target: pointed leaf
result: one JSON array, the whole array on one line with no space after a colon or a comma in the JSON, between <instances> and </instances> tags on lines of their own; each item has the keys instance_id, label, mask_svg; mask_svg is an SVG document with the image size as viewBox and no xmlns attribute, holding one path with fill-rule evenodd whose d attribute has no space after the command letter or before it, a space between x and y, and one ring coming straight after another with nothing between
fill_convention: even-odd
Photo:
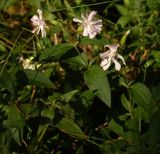
<instances>
[{"instance_id":1,"label":"pointed leaf","mask_svg":"<svg viewBox=\"0 0 160 154\"><path fill-rule=\"evenodd\" d=\"M56 126L63 132L71 136L76 137L80 139L82 139L86 136L85 135L80 128L75 122L70 119L64 117L64 118L61 119L59 123L58 122Z\"/></svg>"},{"instance_id":2,"label":"pointed leaf","mask_svg":"<svg viewBox=\"0 0 160 154\"><path fill-rule=\"evenodd\" d=\"M39 72L35 70L26 69L25 71L24 69L24 72L28 80L28 84L39 86L43 86L49 88L56 88L54 84L45 76L40 72Z\"/></svg>"},{"instance_id":3,"label":"pointed leaf","mask_svg":"<svg viewBox=\"0 0 160 154\"><path fill-rule=\"evenodd\" d=\"M134 83L136 84L132 84L129 89L129 92L132 98L136 104L142 106L145 110L146 108L148 103L149 105L151 98L151 94L149 90L144 84L140 83Z\"/></svg>"},{"instance_id":4,"label":"pointed leaf","mask_svg":"<svg viewBox=\"0 0 160 154\"><path fill-rule=\"evenodd\" d=\"M78 92L78 90L75 90L71 91L61 96L62 100L66 101L64 102L69 102L72 97Z\"/></svg>"},{"instance_id":5,"label":"pointed leaf","mask_svg":"<svg viewBox=\"0 0 160 154\"><path fill-rule=\"evenodd\" d=\"M84 79L87 85L95 94L97 96L109 107L111 107L111 96L110 87L108 81L108 80L105 73L101 68L100 66L93 66L89 68L84 74Z\"/></svg>"},{"instance_id":6,"label":"pointed leaf","mask_svg":"<svg viewBox=\"0 0 160 154\"><path fill-rule=\"evenodd\" d=\"M73 48L75 47L73 45L64 43L65 44L63 44L52 46L46 49L40 56L40 61L47 59L52 59L50 58L58 59L67 52Z\"/></svg>"}]
</instances>

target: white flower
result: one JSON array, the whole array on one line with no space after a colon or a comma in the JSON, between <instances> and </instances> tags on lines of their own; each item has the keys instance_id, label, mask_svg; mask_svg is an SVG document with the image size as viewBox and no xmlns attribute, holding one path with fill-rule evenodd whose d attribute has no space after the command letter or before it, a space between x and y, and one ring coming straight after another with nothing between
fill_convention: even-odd
<instances>
[{"instance_id":1,"label":"white flower","mask_svg":"<svg viewBox=\"0 0 160 154\"><path fill-rule=\"evenodd\" d=\"M46 34L45 28L47 27L45 21L44 21L42 16L42 12L39 8L37 11L39 15L40 16L34 15L31 19L32 23L35 28L32 30L32 34L33 33L37 32L38 35L41 30L41 32L42 37L44 37L46 36Z\"/></svg>"},{"instance_id":2,"label":"white flower","mask_svg":"<svg viewBox=\"0 0 160 154\"><path fill-rule=\"evenodd\" d=\"M97 12L95 11L91 11L91 13L89 14L86 13L85 15L83 14L81 14L82 20L75 18L72 20L81 24L82 24L83 29L84 28L83 32L83 36L89 36L90 39L94 38L97 34L101 32L102 25L102 21L101 19L97 20L93 20L93 19Z\"/></svg>"},{"instance_id":3,"label":"white flower","mask_svg":"<svg viewBox=\"0 0 160 154\"><path fill-rule=\"evenodd\" d=\"M104 69L102 70L107 70L110 66L112 62L115 64L115 68L118 72L121 68L121 65L118 61L117 59L121 59L124 65L126 65L126 64L123 57L119 54L118 55L117 50L119 46L119 44L114 44L110 45L106 45L104 47L106 48L107 47L110 49L103 53L100 53L100 58L101 56L102 62L101 61L100 66Z\"/></svg>"},{"instance_id":4,"label":"white flower","mask_svg":"<svg viewBox=\"0 0 160 154\"><path fill-rule=\"evenodd\" d=\"M40 64L33 63L32 60L35 58L31 57L24 59L23 57L19 57L21 58L19 59L22 64L24 69L28 69L35 70L35 69L40 67Z\"/></svg>"}]
</instances>

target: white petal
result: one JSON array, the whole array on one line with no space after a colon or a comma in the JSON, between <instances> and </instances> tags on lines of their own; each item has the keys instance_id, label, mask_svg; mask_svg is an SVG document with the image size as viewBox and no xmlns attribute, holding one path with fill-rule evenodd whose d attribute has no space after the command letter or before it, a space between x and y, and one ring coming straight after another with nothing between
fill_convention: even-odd
<instances>
[{"instance_id":1,"label":"white petal","mask_svg":"<svg viewBox=\"0 0 160 154\"><path fill-rule=\"evenodd\" d=\"M41 28L41 33L42 37L45 37L46 36L46 32L44 28L44 26L41 26L40 30Z\"/></svg>"},{"instance_id":2,"label":"white petal","mask_svg":"<svg viewBox=\"0 0 160 154\"><path fill-rule=\"evenodd\" d=\"M74 23L75 22L82 23L82 20L75 18L73 18Z\"/></svg>"},{"instance_id":3,"label":"white petal","mask_svg":"<svg viewBox=\"0 0 160 154\"><path fill-rule=\"evenodd\" d=\"M91 22L91 23L96 31L99 33L101 31L102 25L102 20L99 20L95 21Z\"/></svg>"},{"instance_id":4,"label":"white petal","mask_svg":"<svg viewBox=\"0 0 160 154\"><path fill-rule=\"evenodd\" d=\"M108 64L109 62L109 60L107 59L105 59L101 61L100 66L102 66L102 67Z\"/></svg>"},{"instance_id":5,"label":"white petal","mask_svg":"<svg viewBox=\"0 0 160 154\"><path fill-rule=\"evenodd\" d=\"M96 15L97 11L91 11L91 12L88 17L87 19L89 23L95 15Z\"/></svg>"},{"instance_id":6,"label":"white petal","mask_svg":"<svg viewBox=\"0 0 160 154\"><path fill-rule=\"evenodd\" d=\"M119 44L113 44L109 45L105 45L104 47L108 47L111 51L112 52L117 52L117 50L119 46Z\"/></svg>"},{"instance_id":7,"label":"white petal","mask_svg":"<svg viewBox=\"0 0 160 154\"><path fill-rule=\"evenodd\" d=\"M32 31L32 33L35 33L39 28L40 27L35 27Z\"/></svg>"},{"instance_id":8,"label":"white petal","mask_svg":"<svg viewBox=\"0 0 160 154\"><path fill-rule=\"evenodd\" d=\"M89 25L86 27L89 35L89 38L92 39L97 35L96 29L94 29L94 27L90 25Z\"/></svg>"},{"instance_id":9,"label":"white petal","mask_svg":"<svg viewBox=\"0 0 160 154\"><path fill-rule=\"evenodd\" d=\"M105 60L100 63L103 64L107 62L107 64L105 65L100 65L103 69L104 71L108 69L109 68L111 64L111 60L109 60L107 61Z\"/></svg>"},{"instance_id":10,"label":"white petal","mask_svg":"<svg viewBox=\"0 0 160 154\"><path fill-rule=\"evenodd\" d=\"M37 11L39 15L39 19L43 20L42 19L42 12L39 8Z\"/></svg>"},{"instance_id":11,"label":"white petal","mask_svg":"<svg viewBox=\"0 0 160 154\"><path fill-rule=\"evenodd\" d=\"M40 27L37 27L37 35L38 35L41 29Z\"/></svg>"},{"instance_id":12,"label":"white petal","mask_svg":"<svg viewBox=\"0 0 160 154\"><path fill-rule=\"evenodd\" d=\"M104 53L100 53L99 55L101 59L104 59L108 57L108 53L106 52L102 52Z\"/></svg>"},{"instance_id":13,"label":"white petal","mask_svg":"<svg viewBox=\"0 0 160 154\"><path fill-rule=\"evenodd\" d=\"M95 37L97 33L93 32L90 32L89 35L90 40L91 39L95 38Z\"/></svg>"},{"instance_id":14,"label":"white petal","mask_svg":"<svg viewBox=\"0 0 160 154\"><path fill-rule=\"evenodd\" d=\"M83 21L87 21L88 13L87 15L87 12L85 16L82 12L81 17L83 20Z\"/></svg>"},{"instance_id":15,"label":"white petal","mask_svg":"<svg viewBox=\"0 0 160 154\"><path fill-rule=\"evenodd\" d=\"M84 26L83 36L88 36L89 34L88 29L85 27Z\"/></svg>"},{"instance_id":16,"label":"white petal","mask_svg":"<svg viewBox=\"0 0 160 154\"><path fill-rule=\"evenodd\" d=\"M122 60L123 64L126 65L126 64L123 57L119 54L117 54L117 57Z\"/></svg>"},{"instance_id":17,"label":"white petal","mask_svg":"<svg viewBox=\"0 0 160 154\"><path fill-rule=\"evenodd\" d=\"M113 61L115 65L115 68L118 72L121 68L121 65L120 64L117 60L113 58L112 61Z\"/></svg>"},{"instance_id":18,"label":"white petal","mask_svg":"<svg viewBox=\"0 0 160 154\"><path fill-rule=\"evenodd\" d=\"M35 26L39 25L39 19L37 15L34 15L31 19L33 25Z\"/></svg>"}]
</instances>

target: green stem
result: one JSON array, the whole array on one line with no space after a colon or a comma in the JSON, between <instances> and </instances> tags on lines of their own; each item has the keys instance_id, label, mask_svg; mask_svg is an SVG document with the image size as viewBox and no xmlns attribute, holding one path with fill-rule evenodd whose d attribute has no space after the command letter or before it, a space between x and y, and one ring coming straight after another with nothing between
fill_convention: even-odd
<instances>
[{"instance_id":1,"label":"green stem","mask_svg":"<svg viewBox=\"0 0 160 154\"><path fill-rule=\"evenodd\" d=\"M70 7L73 9L80 8L81 7L85 7L94 6L101 5L113 2L112 1L108 1L104 2L101 2L92 4L82 5ZM61 9L54 10L51 12L57 12L61 11L68 10L68 8L63 8ZM118 2L120 0L113 0L115 1L114 2Z\"/></svg>"},{"instance_id":2,"label":"green stem","mask_svg":"<svg viewBox=\"0 0 160 154\"><path fill-rule=\"evenodd\" d=\"M14 49L17 42L23 31L23 29L19 34L15 42L8 55L4 63L4 64L1 69L0 74L0 78L2 75L8 60L13 50Z\"/></svg>"}]
</instances>

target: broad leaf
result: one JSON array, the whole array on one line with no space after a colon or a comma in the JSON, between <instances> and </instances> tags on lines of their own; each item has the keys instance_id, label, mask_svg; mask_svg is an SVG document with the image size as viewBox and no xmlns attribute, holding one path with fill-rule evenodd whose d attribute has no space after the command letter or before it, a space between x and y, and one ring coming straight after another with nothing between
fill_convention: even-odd
<instances>
[{"instance_id":1,"label":"broad leaf","mask_svg":"<svg viewBox=\"0 0 160 154\"><path fill-rule=\"evenodd\" d=\"M61 96L62 100L66 101L64 102L69 102L72 97L78 92L78 90L75 90L71 91Z\"/></svg>"},{"instance_id":2,"label":"broad leaf","mask_svg":"<svg viewBox=\"0 0 160 154\"><path fill-rule=\"evenodd\" d=\"M84 79L87 85L95 94L97 96L109 107L111 107L111 96L110 87L108 81L108 80L105 73L101 68L100 66L91 66L84 74Z\"/></svg>"},{"instance_id":3,"label":"broad leaf","mask_svg":"<svg viewBox=\"0 0 160 154\"><path fill-rule=\"evenodd\" d=\"M58 59L67 52L73 48L75 47L73 45L64 43L65 44L63 44L52 46L46 49L40 56L40 61L47 59L53 59L51 58L55 59Z\"/></svg>"},{"instance_id":4,"label":"broad leaf","mask_svg":"<svg viewBox=\"0 0 160 154\"><path fill-rule=\"evenodd\" d=\"M73 123L75 122L69 119L64 117L64 118L61 119L59 123L56 124L57 129L58 128L63 132L69 135L70 136L76 137L80 139L84 139L85 137L85 135L80 128L76 123Z\"/></svg>"},{"instance_id":5,"label":"broad leaf","mask_svg":"<svg viewBox=\"0 0 160 154\"><path fill-rule=\"evenodd\" d=\"M41 73L35 70L26 69L25 71L24 69L24 72L28 80L28 84L39 86L41 87L42 86L49 88L55 88L54 84L46 77Z\"/></svg>"},{"instance_id":6,"label":"broad leaf","mask_svg":"<svg viewBox=\"0 0 160 154\"><path fill-rule=\"evenodd\" d=\"M132 98L136 104L142 106L145 110L148 103L149 105L151 98L151 94L149 90L144 84L140 83L134 83L136 84L132 84L129 89L129 92Z\"/></svg>"},{"instance_id":7,"label":"broad leaf","mask_svg":"<svg viewBox=\"0 0 160 154\"><path fill-rule=\"evenodd\" d=\"M75 57L71 58L70 58L64 61L66 62L70 65L72 66L83 67L88 65L87 58L86 54L84 53L81 54Z\"/></svg>"},{"instance_id":8,"label":"broad leaf","mask_svg":"<svg viewBox=\"0 0 160 154\"><path fill-rule=\"evenodd\" d=\"M15 94L13 80L12 80L10 75L5 69L0 77L0 88L6 88L13 96Z\"/></svg>"},{"instance_id":9,"label":"broad leaf","mask_svg":"<svg viewBox=\"0 0 160 154\"><path fill-rule=\"evenodd\" d=\"M130 15L125 15L127 16L122 16L118 19L117 24L120 24L123 29L128 23L129 23L132 18Z\"/></svg>"}]
</instances>

